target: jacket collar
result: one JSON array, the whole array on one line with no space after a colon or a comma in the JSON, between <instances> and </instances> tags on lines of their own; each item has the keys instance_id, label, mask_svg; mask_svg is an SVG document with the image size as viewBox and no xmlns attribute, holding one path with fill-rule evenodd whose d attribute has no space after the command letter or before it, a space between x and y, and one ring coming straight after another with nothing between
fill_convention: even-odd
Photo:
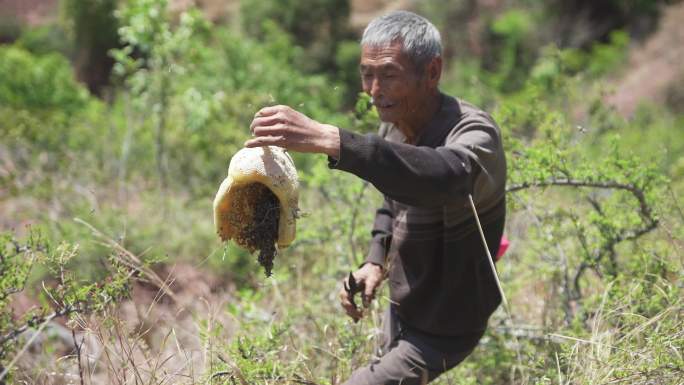
<instances>
[{"instance_id":1,"label":"jacket collar","mask_svg":"<svg viewBox=\"0 0 684 385\"><path fill-rule=\"evenodd\" d=\"M418 137L416 141L416 146L421 146L436 147L443 143L444 139L460 119L462 114L460 104L457 99L440 92L440 107L429 122L426 127ZM406 137L395 125L390 123L387 128L387 133L383 136L389 140L395 142L405 143Z\"/></svg>"}]
</instances>

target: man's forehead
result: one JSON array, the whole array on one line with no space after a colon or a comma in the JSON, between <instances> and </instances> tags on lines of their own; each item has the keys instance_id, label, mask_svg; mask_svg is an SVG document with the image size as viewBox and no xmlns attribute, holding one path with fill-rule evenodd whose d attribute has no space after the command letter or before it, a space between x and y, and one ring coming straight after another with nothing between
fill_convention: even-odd
<instances>
[{"instance_id":1,"label":"man's forehead","mask_svg":"<svg viewBox=\"0 0 684 385\"><path fill-rule=\"evenodd\" d=\"M403 44L400 42L394 42L389 44L377 46L373 45L363 45L361 48L361 56L360 65L361 67L378 66L405 66L410 63L408 56L403 49Z\"/></svg>"}]
</instances>

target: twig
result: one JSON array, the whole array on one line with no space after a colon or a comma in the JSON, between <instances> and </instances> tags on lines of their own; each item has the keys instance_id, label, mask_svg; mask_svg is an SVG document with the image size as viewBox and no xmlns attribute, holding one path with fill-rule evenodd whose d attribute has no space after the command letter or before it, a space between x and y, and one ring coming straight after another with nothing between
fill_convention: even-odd
<instances>
[{"instance_id":1,"label":"twig","mask_svg":"<svg viewBox=\"0 0 684 385\"><path fill-rule=\"evenodd\" d=\"M615 346L613 345L603 343L589 340L580 338L553 333L548 333L548 337L554 337L567 340L599 346L605 347L625 352L634 355L636 355L642 358L648 358L644 354Z\"/></svg>"},{"instance_id":2,"label":"twig","mask_svg":"<svg viewBox=\"0 0 684 385\"><path fill-rule=\"evenodd\" d=\"M211 376L212 381L214 379L223 376L231 376L230 379L233 380L232 372L230 371L221 371L214 373Z\"/></svg>"},{"instance_id":3,"label":"twig","mask_svg":"<svg viewBox=\"0 0 684 385\"><path fill-rule=\"evenodd\" d=\"M37 330L29 339L24 345L23 347L12 360L4 369L0 375L0 381L2 381L16 363L21 356L26 352L28 348L33 342L40 334L50 321L57 317L56 313L52 313L50 316L46 317L42 324L41 324Z\"/></svg>"},{"instance_id":4,"label":"twig","mask_svg":"<svg viewBox=\"0 0 684 385\"><path fill-rule=\"evenodd\" d=\"M506 188L506 192L515 192L519 190L536 187L561 186L586 187L619 189L623 189L635 192L640 190L631 184L625 184L611 181L607 182L600 182L569 179L559 179L554 178L544 181L525 182L523 183L510 185Z\"/></svg>"},{"instance_id":5,"label":"twig","mask_svg":"<svg viewBox=\"0 0 684 385\"><path fill-rule=\"evenodd\" d=\"M234 377L237 377L241 385L249 385L249 383L246 379L237 365L231 360L227 359L219 353L218 358L223 362L232 367L233 371L231 374L234 373Z\"/></svg>"},{"instance_id":6,"label":"twig","mask_svg":"<svg viewBox=\"0 0 684 385\"><path fill-rule=\"evenodd\" d=\"M84 225L92 231L94 235L104 240L104 244L120 253L116 254L119 261L128 267L142 273L146 276L149 277L153 284L163 290L166 295L176 302L179 300L176 295L156 273L143 265L142 261L134 254L125 248L119 243L109 237L89 223L79 218L74 218L74 221Z\"/></svg>"},{"instance_id":7,"label":"twig","mask_svg":"<svg viewBox=\"0 0 684 385\"><path fill-rule=\"evenodd\" d=\"M559 385L563 385L562 374L561 370L560 365L559 359L557 351L554 351L555 358L557 370L558 379L558 383Z\"/></svg>"},{"instance_id":8,"label":"twig","mask_svg":"<svg viewBox=\"0 0 684 385\"><path fill-rule=\"evenodd\" d=\"M81 385L84 385L83 370L82 364L81 361L81 354L82 346L86 339L82 338L80 345L77 341L75 333L75 329L72 328L71 333L72 331L72 337L76 351L76 357L78 362L79 376L80 381Z\"/></svg>"},{"instance_id":9,"label":"twig","mask_svg":"<svg viewBox=\"0 0 684 385\"><path fill-rule=\"evenodd\" d=\"M477 227L479 231L487 257L493 275L499 292L501 296L504 307L509 319L510 319L512 325L512 317L510 312L510 308L503 289L500 282L496 268L494 264L494 260L490 252L477 212L472 196L473 195L468 195L470 205L474 216L476 220Z\"/></svg>"},{"instance_id":10,"label":"twig","mask_svg":"<svg viewBox=\"0 0 684 385\"><path fill-rule=\"evenodd\" d=\"M490 252L482 226L471 194L468 194L469 201L476 223L486 253L497 287L502 298L502 302L510 325L514 324L508 301L507 300L504 291L500 282L493 258ZM514 335L516 350L516 354L519 366L522 367L522 355L520 349L520 345Z\"/></svg>"},{"instance_id":11,"label":"twig","mask_svg":"<svg viewBox=\"0 0 684 385\"><path fill-rule=\"evenodd\" d=\"M48 322L53 319L61 316L68 315L74 312L82 310L81 309L68 305L63 308L52 313L44 317L34 317L27 321L27 323L22 326L7 333L0 338L0 346L4 346L8 342L15 339L31 327L36 324L45 322L47 320Z\"/></svg>"}]
</instances>

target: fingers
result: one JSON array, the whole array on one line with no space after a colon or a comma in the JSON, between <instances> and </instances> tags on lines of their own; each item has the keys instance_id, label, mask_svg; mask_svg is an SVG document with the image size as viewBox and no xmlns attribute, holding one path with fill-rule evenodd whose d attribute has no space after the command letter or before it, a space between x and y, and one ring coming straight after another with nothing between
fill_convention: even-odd
<instances>
[{"instance_id":1,"label":"fingers","mask_svg":"<svg viewBox=\"0 0 684 385\"><path fill-rule=\"evenodd\" d=\"M265 107L258 111L250 125L250 129L253 137L245 143L245 147L276 146L299 152L317 152L322 153L327 149L322 146L328 143L321 140L321 124L313 121L289 107L280 105L282 106Z\"/></svg>"},{"instance_id":2,"label":"fingers","mask_svg":"<svg viewBox=\"0 0 684 385\"><path fill-rule=\"evenodd\" d=\"M286 139L282 136L259 136L249 140L244 143L244 146L248 148L268 146L277 146L281 147L286 148Z\"/></svg>"},{"instance_id":3,"label":"fingers","mask_svg":"<svg viewBox=\"0 0 684 385\"><path fill-rule=\"evenodd\" d=\"M379 283L379 280L371 276L371 277L366 278L364 288L362 295L362 300L364 307L368 308L375 296L375 293Z\"/></svg>"},{"instance_id":4,"label":"fingers","mask_svg":"<svg viewBox=\"0 0 684 385\"><path fill-rule=\"evenodd\" d=\"M267 117L275 114L279 112L287 110L291 108L285 105L276 105L274 106L268 106L261 109L255 114L255 118L262 117Z\"/></svg>"},{"instance_id":5,"label":"fingers","mask_svg":"<svg viewBox=\"0 0 684 385\"><path fill-rule=\"evenodd\" d=\"M284 132L288 126L284 110L290 107L284 106L272 106L260 109L256 114L250 125L250 130L253 136L269 136L276 137L284 135ZM258 146L256 144L252 146Z\"/></svg>"},{"instance_id":6,"label":"fingers","mask_svg":"<svg viewBox=\"0 0 684 385\"><path fill-rule=\"evenodd\" d=\"M250 125L250 130L254 133L255 128L262 127L268 127L280 124L285 122L285 120L281 114L277 113L272 115L266 116L255 117Z\"/></svg>"},{"instance_id":7,"label":"fingers","mask_svg":"<svg viewBox=\"0 0 684 385\"><path fill-rule=\"evenodd\" d=\"M351 296L343 287L339 293L340 304L345 311L347 315L351 317L355 321L353 322L357 322L362 318L363 314L351 301Z\"/></svg>"},{"instance_id":8,"label":"fingers","mask_svg":"<svg viewBox=\"0 0 684 385\"><path fill-rule=\"evenodd\" d=\"M363 310L355 305L353 301L354 291L350 292L352 284L347 283L351 276L356 282L357 292L360 290L364 308L368 308L374 298L378 286L381 281L382 276L373 274L365 274L362 272L357 272L357 273L346 278L343 282L343 287L339 293L340 304L348 315L356 322L362 318L363 314Z\"/></svg>"},{"instance_id":9,"label":"fingers","mask_svg":"<svg viewBox=\"0 0 684 385\"><path fill-rule=\"evenodd\" d=\"M252 129L252 133L256 136L280 136L288 133L288 127L283 124L279 123L274 125L268 126L257 126Z\"/></svg>"}]
</instances>

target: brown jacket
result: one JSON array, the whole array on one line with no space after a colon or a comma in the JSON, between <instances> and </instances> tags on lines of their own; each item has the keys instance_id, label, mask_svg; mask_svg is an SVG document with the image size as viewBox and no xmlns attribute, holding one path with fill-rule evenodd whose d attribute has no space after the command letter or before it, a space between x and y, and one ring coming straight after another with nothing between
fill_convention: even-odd
<instances>
[{"instance_id":1,"label":"brown jacket","mask_svg":"<svg viewBox=\"0 0 684 385\"><path fill-rule=\"evenodd\" d=\"M390 294L397 314L406 325L430 334L450 336L461 335L484 330L488 319L501 301L468 201L468 194L473 195L491 253L495 255L498 249L505 218L505 198L506 163L499 129L489 115L470 104L442 94L440 108L414 145L406 144L404 135L390 123L381 124L379 135L361 135L340 129L341 146L339 161L331 159L330 167L350 172L370 182L385 195L384 205L376 213L369 255L365 261L387 266L389 276Z\"/></svg>"}]
</instances>

